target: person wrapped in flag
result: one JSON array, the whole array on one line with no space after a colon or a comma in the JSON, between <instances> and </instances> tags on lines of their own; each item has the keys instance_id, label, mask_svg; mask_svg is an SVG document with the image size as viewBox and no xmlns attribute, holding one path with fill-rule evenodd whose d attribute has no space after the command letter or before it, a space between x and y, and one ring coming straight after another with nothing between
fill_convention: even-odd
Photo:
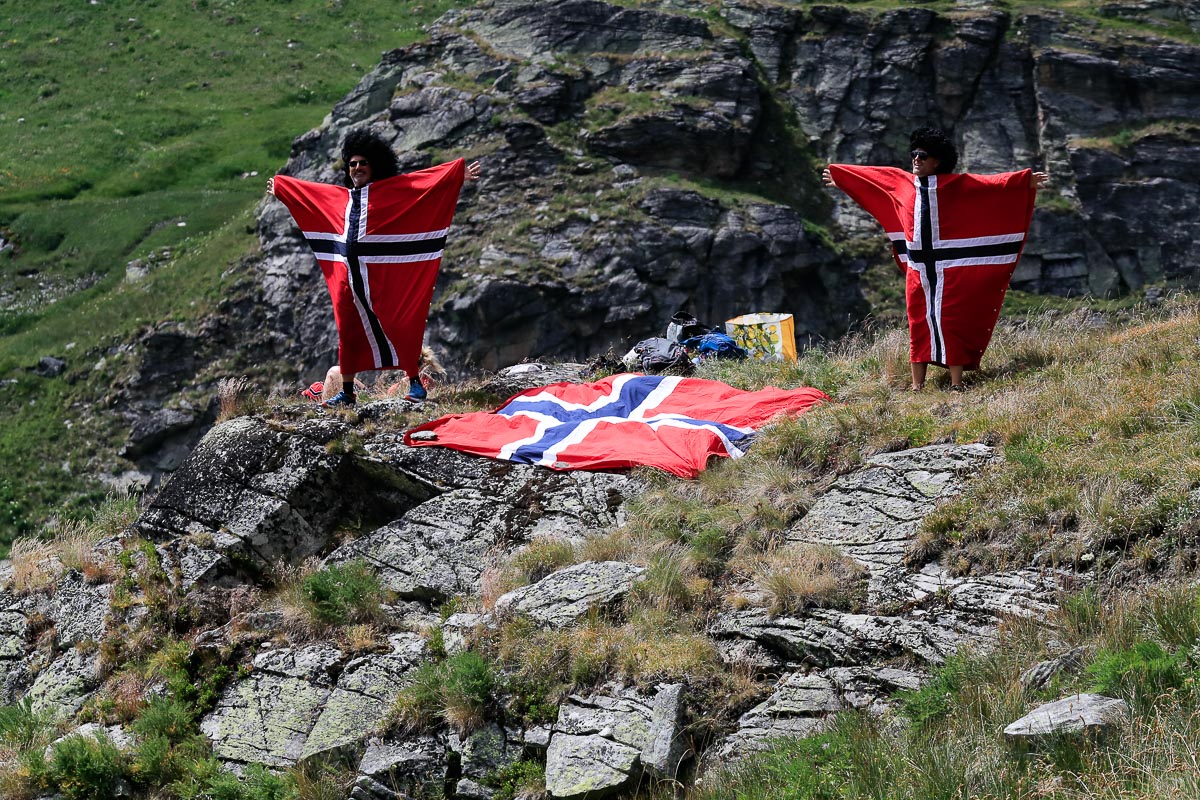
<instances>
[{"instance_id":1,"label":"person wrapped in flag","mask_svg":"<svg viewBox=\"0 0 1200 800\"><path fill-rule=\"evenodd\" d=\"M280 175L268 180L267 191L286 205L319 262L331 296L338 335L338 355L343 390L322 404L334 408L352 406L356 401L354 375L369 370L403 369L410 379L407 400L422 401L427 396L419 374L419 361L427 316L446 238L464 180L477 180L481 174L479 161L466 165L462 159L412 173L400 174L396 156L384 141L368 131L355 131L347 137L342 149L344 187L305 181Z\"/></svg>"},{"instance_id":2,"label":"person wrapped in flag","mask_svg":"<svg viewBox=\"0 0 1200 800\"><path fill-rule=\"evenodd\" d=\"M906 298L909 323L912 390L923 389L929 363L947 368L953 391L963 391L963 370L977 369L994 330L999 311L1028 234L1036 192L1048 182L1049 174L1027 170L993 175L953 174L958 158L957 150L943 130L922 127L911 134L911 172L889 167L871 167L831 164L822 171L825 185L841 189L881 224L892 242L894 259L906 276Z\"/></svg>"}]
</instances>

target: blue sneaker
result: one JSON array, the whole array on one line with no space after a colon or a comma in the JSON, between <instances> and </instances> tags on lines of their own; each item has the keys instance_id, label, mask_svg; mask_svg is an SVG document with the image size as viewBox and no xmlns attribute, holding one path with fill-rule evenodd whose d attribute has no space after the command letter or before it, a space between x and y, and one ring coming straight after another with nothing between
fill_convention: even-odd
<instances>
[{"instance_id":1,"label":"blue sneaker","mask_svg":"<svg viewBox=\"0 0 1200 800\"><path fill-rule=\"evenodd\" d=\"M321 404L326 408L343 409L353 407L356 403L356 397L352 394L348 395L345 391L340 391L333 397Z\"/></svg>"},{"instance_id":2,"label":"blue sneaker","mask_svg":"<svg viewBox=\"0 0 1200 800\"><path fill-rule=\"evenodd\" d=\"M404 399L409 401L418 402L422 402L427 399L428 394L425 388L418 379L410 382L409 390Z\"/></svg>"}]
</instances>

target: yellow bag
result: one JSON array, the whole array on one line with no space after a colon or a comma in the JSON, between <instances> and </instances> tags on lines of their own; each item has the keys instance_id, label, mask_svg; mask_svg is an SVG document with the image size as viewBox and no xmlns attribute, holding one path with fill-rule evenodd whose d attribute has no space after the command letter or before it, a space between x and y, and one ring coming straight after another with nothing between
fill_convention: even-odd
<instances>
[{"instance_id":1,"label":"yellow bag","mask_svg":"<svg viewBox=\"0 0 1200 800\"><path fill-rule=\"evenodd\" d=\"M746 349L752 358L796 361L797 355L795 340L793 315L789 314L763 313L753 313L739 316L725 322L726 332L740 346Z\"/></svg>"}]
</instances>

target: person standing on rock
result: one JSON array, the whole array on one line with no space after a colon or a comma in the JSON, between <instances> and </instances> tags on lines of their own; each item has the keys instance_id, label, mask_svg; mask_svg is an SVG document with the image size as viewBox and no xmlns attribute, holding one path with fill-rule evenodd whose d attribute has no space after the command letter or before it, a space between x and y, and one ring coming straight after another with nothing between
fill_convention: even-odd
<instances>
[{"instance_id":1,"label":"person standing on rock","mask_svg":"<svg viewBox=\"0 0 1200 800\"><path fill-rule=\"evenodd\" d=\"M1037 190L1047 184L1049 174L1030 170L992 175L952 174L958 159L957 149L943 130L922 127L911 134L911 172L889 167L870 167L830 164L822 172L825 185L843 190L882 225L892 242L894 259L906 276L906 300L909 323L912 391L923 389L929 363L947 368L953 391L963 392L963 371L977 368L991 337L1004 298L1027 237Z\"/></svg>"},{"instance_id":2,"label":"person standing on rock","mask_svg":"<svg viewBox=\"0 0 1200 800\"><path fill-rule=\"evenodd\" d=\"M267 191L286 205L318 259L330 293L339 340L338 357L343 389L321 405L334 409L355 405L355 375L366 370L403 369L409 377L407 400L422 401L428 396L418 373L424 331L440 261L463 181L480 178L480 162L466 165L463 159L408 174L400 174L396 156L383 140L366 130L348 134L342 149L344 188L279 175L268 180Z\"/></svg>"}]
</instances>

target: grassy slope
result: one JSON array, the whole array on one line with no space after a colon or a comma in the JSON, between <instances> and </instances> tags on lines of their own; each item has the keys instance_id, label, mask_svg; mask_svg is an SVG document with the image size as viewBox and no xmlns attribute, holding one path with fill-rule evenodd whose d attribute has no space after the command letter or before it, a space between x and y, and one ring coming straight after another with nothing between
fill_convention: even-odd
<instances>
[{"instance_id":1,"label":"grassy slope","mask_svg":"<svg viewBox=\"0 0 1200 800\"><path fill-rule=\"evenodd\" d=\"M426 23L453 5L447 0L432 0L419 5L317 0L198 0L186 3L106 2L96 4L0 2L0 234L18 247L0 254L0 291L18 289L21 301L0 311L0 379L6 379L7 412L0 416L0 462L10 467L0 479L0 555L15 532L29 531L44 511L70 499L79 506L95 500L95 492L81 494L80 471L120 437L120 431L105 431L108 441L85 441L73 431L68 419L106 395L108 385L130 366L110 357L103 369L93 370L103 348L156 321L196 319L208 311L238 276L225 273L240 255L254 247L251 211L263 194L265 178L285 161L293 137L315 126L386 50L415 41ZM126 262L166 249L172 254L150 278L138 284L123 283ZM27 371L44 354L68 358L70 385L34 377Z\"/></svg>"}]
</instances>

